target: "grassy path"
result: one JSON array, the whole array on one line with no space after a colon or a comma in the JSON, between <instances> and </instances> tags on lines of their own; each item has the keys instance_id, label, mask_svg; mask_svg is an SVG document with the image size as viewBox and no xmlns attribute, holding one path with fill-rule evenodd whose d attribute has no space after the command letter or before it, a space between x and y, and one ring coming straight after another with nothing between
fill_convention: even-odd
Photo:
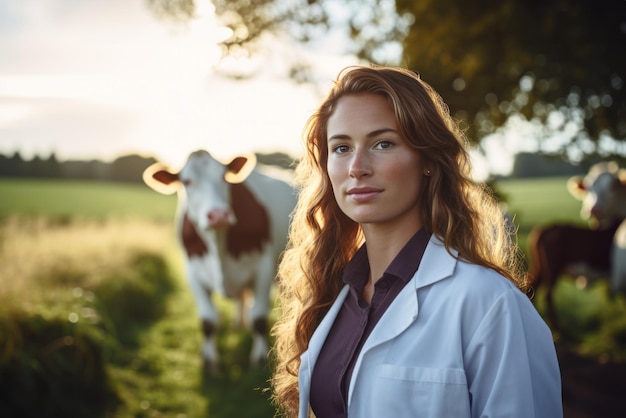
<instances>
[{"instance_id":1,"label":"grassy path","mask_svg":"<svg viewBox=\"0 0 626 418\"><path fill-rule=\"evenodd\" d=\"M251 340L248 331L231 326L231 320L233 308L229 302L218 299L218 305L223 318L222 328L219 332L218 346L222 357L222 363L216 376L209 376L204 372L199 352L201 336L193 298L187 286L176 250L172 250L168 256L169 264L175 266L174 275L180 279L168 302L168 313L160 320L152 325L141 338L140 344L130 368L114 370L114 375L125 387L120 390L125 399L125 406L115 415L120 417L233 418L270 418L274 416L274 410L269 403L267 389L270 369L253 369L246 364Z\"/></svg>"}]
</instances>

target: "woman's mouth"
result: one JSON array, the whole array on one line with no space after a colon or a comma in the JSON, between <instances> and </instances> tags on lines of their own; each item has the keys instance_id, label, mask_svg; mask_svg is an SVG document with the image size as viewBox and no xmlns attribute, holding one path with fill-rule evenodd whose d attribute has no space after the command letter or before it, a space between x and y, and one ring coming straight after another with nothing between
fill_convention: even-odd
<instances>
[{"instance_id":1,"label":"woman's mouth","mask_svg":"<svg viewBox=\"0 0 626 418\"><path fill-rule=\"evenodd\" d=\"M359 202L368 201L373 199L377 197L383 190L375 188L369 187L356 187L348 190L347 195L352 199Z\"/></svg>"}]
</instances>

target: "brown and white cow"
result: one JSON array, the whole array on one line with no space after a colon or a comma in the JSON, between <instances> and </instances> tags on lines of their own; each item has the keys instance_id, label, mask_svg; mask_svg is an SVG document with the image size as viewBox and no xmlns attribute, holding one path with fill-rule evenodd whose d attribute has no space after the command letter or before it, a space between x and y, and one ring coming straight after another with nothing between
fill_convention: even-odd
<instances>
[{"instance_id":1,"label":"brown and white cow","mask_svg":"<svg viewBox=\"0 0 626 418\"><path fill-rule=\"evenodd\" d=\"M578 177L571 178L568 185L570 192L582 202L581 215L584 219L589 219L600 228L611 228L619 221L612 240L611 259L611 286L614 291L626 292L626 169L620 169L616 161L595 164L584 178Z\"/></svg>"},{"instance_id":2,"label":"brown and white cow","mask_svg":"<svg viewBox=\"0 0 626 418\"><path fill-rule=\"evenodd\" d=\"M169 193L173 188L179 192L177 216L177 230L186 260L186 273L201 319L204 337L202 352L206 367L214 371L219 358L215 338L215 333L219 318L212 297L212 292L219 292L243 304L244 292L249 289L253 291L254 301L249 313L249 321L253 329L253 343L250 355L251 364L258 365L264 363L269 349L267 317L270 309L270 291L276 275L277 262L286 245L290 215L295 205L296 197L294 190L287 182L263 174L254 167L255 162L246 157L237 157L225 165L213 158L207 151L199 150L190 154L183 168L178 172L172 172L158 162L144 170L144 181L157 191Z\"/></svg>"},{"instance_id":3,"label":"brown and white cow","mask_svg":"<svg viewBox=\"0 0 626 418\"><path fill-rule=\"evenodd\" d=\"M568 275L574 278L581 277L592 279L612 277L611 283L613 291L626 291L626 285L626 200L626 181L620 179L620 172L615 162L595 164L585 177L576 176L569 179L567 186L571 194L583 201L581 212L582 217L589 220L591 228L562 224L556 224L532 229L528 239L528 251L532 262L528 273L536 291L540 285L546 288L546 307L549 321L554 329L558 328L552 293L559 275ZM619 239L620 233L625 238Z\"/></svg>"}]
</instances>

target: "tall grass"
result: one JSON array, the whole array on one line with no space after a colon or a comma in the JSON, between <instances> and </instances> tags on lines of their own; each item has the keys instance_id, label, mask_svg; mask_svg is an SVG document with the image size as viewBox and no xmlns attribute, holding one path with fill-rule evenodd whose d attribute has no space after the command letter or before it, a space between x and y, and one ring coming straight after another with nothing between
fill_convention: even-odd
<instances>
[{"instance_id":1,"label":"tall grass","mask_svg":"<svg viewBox=\"0 0 626 418\"><path fill-rule=\"evenodd\" d=\"M201 331L193 299L184 276L181 256L174 236L173 219L176 196L162 196L142 185L130 186L104 183L0 180L0 191L3 195L0 214L0 313L0 416L44 417L271 417L275 414L266 391L270 368L254 369L247 365L251 339L250 332L233 325L234 309L230 302L216 298L223 320L218 336L218 348L222 355L221 367L216 375L210 377L203 371L200 353ZM45 347L54 347L54 362L41 354L50 350ZM79 359L91 359L88 365Z\"/></svg>"},{"instance_id":2,"label":"tall grass","mask_svg":"<svg viewBox=\"0 0 626 418\"><path fill-rule=\"evenodd\" d=\"M173 234L171 225L136 221L128 222L115 219L96 221L79 221L58 223L45 217L28 218L13 216L5 220L0 226L0 262L3 267L0 271L0 281L4 284L0 288L0 298L11 293L21 294L20 304L29 303L30 299L45 297L51 288L62 288L76 286L93 287L103 280L106 275L119 273L128 268L132 258L139 252L161 253Z\"/></svg>"},{"instance_id":3,"label":"tall grass","mask_svg":"<svg viewBox=\"0 0 626 418\"><path fill-rule=\"evenodd\" d=\"M128 367L146 328L167 314L166 301L177 285L163 256L163 242L167 242L171 227L136 221L82 222L59 225L42 218L25 219L13 217L0 224L1 250L0 305L0 410L9 416L30 417L66 416L71 417L115 416L127 406L123 397L124 391L118 389L115 369Z\"/></svg>"}]
</instances>

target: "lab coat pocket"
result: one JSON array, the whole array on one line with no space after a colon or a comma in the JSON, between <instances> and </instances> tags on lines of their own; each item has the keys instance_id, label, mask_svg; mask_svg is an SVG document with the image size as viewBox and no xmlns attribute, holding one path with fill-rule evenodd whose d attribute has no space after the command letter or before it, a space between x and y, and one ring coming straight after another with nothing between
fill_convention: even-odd
<instances>
[{"instance_id":1,"label":"lab coat pocket","mask_svg":"<svg viewBox=\"0 0 626 418\"><path fill-rule=\"evenodd\" d=\"M379 407L380 416L409 417L431 417L435 418L450 417L470 417L470 403L465 372L461 369L453 369L414 367L404 367L395 365L383 364L378 367L376 375L377 380L376 384L377 388L372 393L376 400L372 400L371 405L375 408Z\"/></svg>"}]
</instances>

